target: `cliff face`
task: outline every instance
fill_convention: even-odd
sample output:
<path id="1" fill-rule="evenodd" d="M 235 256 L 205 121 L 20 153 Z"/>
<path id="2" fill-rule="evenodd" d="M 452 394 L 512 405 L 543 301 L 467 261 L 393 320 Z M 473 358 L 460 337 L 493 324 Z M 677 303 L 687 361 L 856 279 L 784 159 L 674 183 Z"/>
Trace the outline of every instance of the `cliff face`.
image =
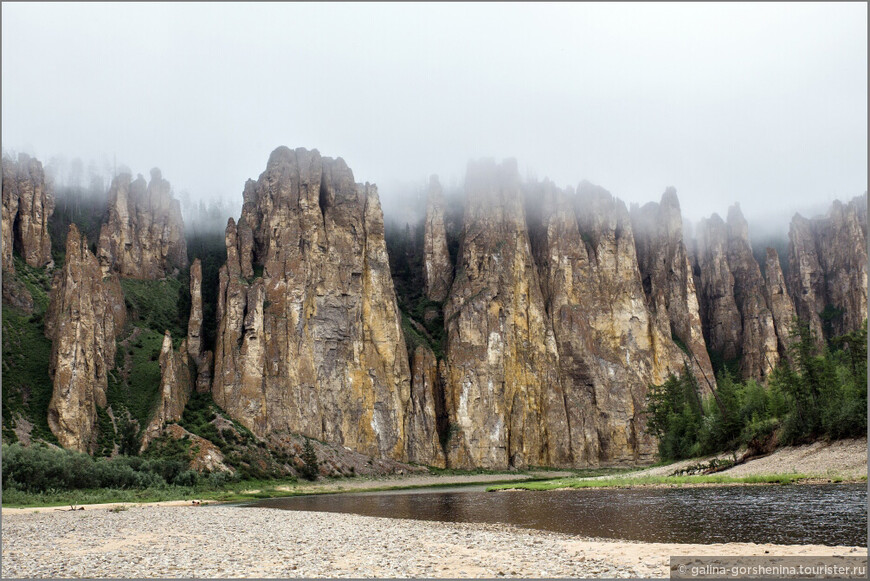
<path id="1" fill-rule="evenodd" d="M 576 192 L 562 192 L 547 183 L 533 195 L 534 204 L 541 203 L 542 213 L 533 223 L 534 240 L 547 304 L 558 348 L 560 373 L 569 418 L 573 463 L 578 466 L 642 460 L 651 457 L 655 443 L 645 434 L 643 412 L 648 384 L 662 382 L 669 372 L 682 372 L 684 356 L 648 309 L 639 269 L 631 222 L 625 205 L 600 188 L 584 182 Z"/>
<path id="2" fill-rule="evenodd" d="M 859 328 L 867 315 L 867 284 L 866 209 L 867 201 L 866 194 L 845 204 L 835 200 L 827 216 L 808 220 L 797 214 L 793 218 L 789 232 L 789 286 L 798 316 L 808 321 L 818 338 L 837 336 Z"/>
<path id="3" fill-rule="evenodd" d="M 528 237 L 520 182 L 515 161 L 498 166 L 492 160 L 469 165 L 466 181 L 467 198 L 464 229 L 453 287 L 444 311 L 448 336 L 445 394 L 452 428 L 447 450 L 449 466 L 498 468 L 533 465 L 562 465 L 570 462 L 569 435 L 564 397 L 560 388 L 555 340 L 548 320 Z"/>
<path id="4" fill-rule="evenodd" d="M 683 223 L 676 191 L 669 187 L 662 196 L 660 203 L 649 203 L 639 208 L 632 208 L 631 219 L 643 287 L 651 312 L 662 327 L 661 332 L 680 341 L 688 353 L 689 365 L 701 390 L 708 392 L 715 387 L 715 379 L 703 334 L 697 293 L 687 248 L 683 239 Z"/>
<path id="5" fill-rule="evenodd" d="M 98 260 L 88 249 L 87 240 L 80 235 L 75 225 L 71 225 L 67 236 L 65 264 L 55 279 L 45 325 L 47 335 L 52 341 L 50 368 L 54 389 L 49 406 L 48 425 L 63 447 L 84 452 L 92 452 L 96 443 L 96 406 L 106 407 L 107 372 L 114 366 L 116 330 L 124 326 L 123 296 L 117 277 L 103 278 Z"/>
<path id="6" fill-rule="evenodd" d="M 453 266 L 450 259 L 447 242 L 444 215 L 444 200 L 440 184 L 436 176 L 431 176 L 427 201 L 424 240 L 424 273 L 425 293 L 430 300 L 440 302 L 445 300 L 449 292 L 453 279 Z"/>
<path id="7" fill-rule="evenodd" d="M 187 342 L 183 340 L 178 352 L 173 350 L 171 334 L 166 330 L 159 357 L 161 376 L 159 399 L 153 418 L 145 430 L 141 450 L 144 451 L 152 440 L 160 436 L 166 424 L 180 420 L 182 416 L 191 392 L 192 384 L 190 373 Z"/>
<path id="8" fill-rule="evenodd" d="M 231 220 L 226 235 L 228 259 L 220 273 L 219 324 L 213 383 L 214 400 L 257 435 L 289 431 L 344 445 L 369 455 L 399 459 L 407 457 L 417 445 L 426 449 L 431 443 L 410 441 L 405 432 L 410 395 L 410 371 L 384 243 L 383 218 L 375 186 L 355 184 L 352 173 L 341 159 L 322 158 L 316 150 L 276 148 L 258 182 L 247 181 L 239 228 Z M 252 264 L 262 268 L 262 275 L 248 280 L 243 274 L 254 271 Z M 250 253 L 244 240 L 250 227 L 252 246 Z"/>
<path id="9" fill-rule="evenodd" d="M 742 331 L 741 364 L 741 373 L 744 377 L 762 380 L 773 370 L 779 360 L 778 341 L 773 316 L 767 304 L 764 283 L 759 266 L 753 255 L 749 239 L 748 225 L 738 206 L 731 206 L 728 213 L 728 261 L 734 280 L 734 299 L 741 316 Z"/>
<path id="10" fill-rule="evenodd" d="M 766 248 L 765 285 L 766 298 L 774 321 L 778 342 L 780 358 L 788 356 L 788 348 L 791 343 L 790 335 L 791 327 L 796 316 L 795 306 L 788 291 L 777 251 L 773 248 Z"/>
<path id="11" fill-rule="evenodd" d="M 437 360 L 432 350 L 425 346 L 418 346 L 414 351 L 411 366 L 411 394 L 407 419 L 406 438 L 416 444 L 408 448 L 408 461 L 438 467 L 446 467 L 444 452 L 440 445 L 437 422 L 438 414 L 441 401 L 442 384 Z"/>
<path id="12" fill-rule="evenodd" d="M 187 252 L 179 201 L 172 198 L 169 181 L 163 180 L 159 168 L 151 170 L 151 181 L 147 184 L 141 176 L 132 182 L 130 174 L 121 174 L 113 180 L 109 193 L 108 220 L 101 228 L 98 252 L 100 263 L 104 273 L 116 272 L 123 276 L 142 279 L 157 279 L 176 274 L 187 265 Z"/>
<path id="13" fill-rule="evenodd" d="M 14 272 L 13 259 L 13 249 L 19 251 L 27 264 L 33 267 L 42 267 L 53 264 L 51 256 L 51 243 L 48 230 L 48 222 L 54 210 L 54 197 L 46 183 L 43 168 L 41 162 L 24 154 L 20 154 L 17 161 L 2 159 L 2 269 Z"/>
<path id="14" fill-rule="evenodd" d="M 761 274 L 761 270 L 752 253 L 747 223 L 737 205 L 729 208 L 727 224 L 716 214 L 700 223 L 696 245 L 695 268 L 700 285 L 698 290 L 704 334 L 711 352 L 715 354 L 725 363 L 739 360 L 741 377 L 761 380 L 767 377 L 779 360 L 781 347 L 787 340 L 787 336 L 779 337 L 770 304 L 770 293 Z M 786 316 L 785 297 L 780 297 L 778 308 L 780 316 Z"/>

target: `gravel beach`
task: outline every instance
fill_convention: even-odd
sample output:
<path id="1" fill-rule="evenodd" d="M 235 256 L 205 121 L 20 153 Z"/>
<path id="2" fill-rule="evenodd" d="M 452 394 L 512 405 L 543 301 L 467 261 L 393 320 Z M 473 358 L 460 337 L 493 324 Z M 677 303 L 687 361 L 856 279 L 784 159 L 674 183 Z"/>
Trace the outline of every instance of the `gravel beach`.
<path id="1" fill-rule="evenodd" d="M 137 506 L 116 513 L 104 508 L 75 511 L 48 509 L 28 513 L 3 511 L 2 578 L 54 578 L 85 577 L 225 577 L 517 577 L 666 577 L 669 555 L 789 555 L 864 555 L 866 547 L 786 546 L 746 544 L 692 545 L 645 543 L 594 539 L 495 525 L 449 523 L 377 518 L 346 514 L 301 512 L 220 505 L 204 506 L 163 506 Z"/>

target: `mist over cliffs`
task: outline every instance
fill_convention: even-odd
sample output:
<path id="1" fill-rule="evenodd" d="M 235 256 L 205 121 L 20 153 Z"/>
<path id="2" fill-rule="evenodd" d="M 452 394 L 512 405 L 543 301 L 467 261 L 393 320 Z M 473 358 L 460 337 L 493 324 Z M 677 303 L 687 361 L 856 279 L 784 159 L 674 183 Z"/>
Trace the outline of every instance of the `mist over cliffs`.
<path id="1" fill-rule="evenodd" d="M 726 367 L 762 383 L 788 351 L 790 326 L 796 315 L 810 322 L 820 341 L 859 328 L 867 318 L 867 194 L 834 206 L 824 218 L 793 218 L 786 257 L 769 248 L 761 265 L 753 254 L 748 224 L 737 205 L 729 208 L 726 221 L 714 214 L 687 236 L 676 191 L 669 187 L 658 201 L 631 208 L 599 186 L 585 182 L 563 189 L 548 181 L 522 180 L 513 160 L 470 162 L 461 195 L 446 197 L 436 176 L 429 181 L 424 220 L 386 228 L 376 185 L 358 182 L 345 161 L 321 156 L 317 150 L 277 148 L 258 178 L 244 184 L 239 221 L 230 218 L 223 236 L 225 259 L 213 277 L 203 275 L 205 257 L 187 246 L 179 204 L 159 170 L 152 170 L 150 182 L 122 173 L 112 181 L 94 248 L 74 224 L 65 232 L 48 232 L 55 200 L 37 159 L 3 160 L 3 309 L 34 310 L 33 290 L 15 272 L 16 255 L 28 266 L 52 274 L 44 332 L 51 345 L 47 425 L 62 446 L 94 453 L 107 423 L 131 422 L 143 449 L 182 417 L 191 394 L 210 394 L 217 406 L 256 437 L 274 442 L 301 434 L 375 458 L 457 468 L 551 466 L 578 467 L 651 461 L 656 449 L 643 415 L 648 388 L 673 374 L 690 373 L 702 393 L 716 390 L 716 372 Z M 155 394 L 140 409 L 114 410 L 106 394 L 135 389 L 136 344 L 160 345 L 148 363 Z M 150 331 L 129 326 L 147 310 L 135 299 L 140 284 L 158 284 L 176 294 L 175 319 L 163 318 Z M 54 267 L 49 236 L 66 240 L 62 266 Z"/>

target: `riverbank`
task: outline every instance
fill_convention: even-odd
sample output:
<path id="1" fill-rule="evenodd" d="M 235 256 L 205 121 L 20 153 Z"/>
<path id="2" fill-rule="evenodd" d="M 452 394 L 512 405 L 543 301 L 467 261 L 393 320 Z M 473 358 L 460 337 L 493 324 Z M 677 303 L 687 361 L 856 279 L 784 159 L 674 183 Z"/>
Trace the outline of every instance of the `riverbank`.
<path id="1" fill-rule="evenodd" d="M 548 490 L 568 488 L 629 487 L 642 486 L 673 487 L 731 485 L 780 484 L 866 482 L 868 466 L 867 460 L 868 442 L 866 438 L 814 443 L 802 446 L 783 447 L 766 456 L 754 458 L 726 470 L 706 475 L 674 475 L 684 469 L 701 464 L 709 464 L 712 460 L 726 461 L 732 459 L 730 453 L 686 460 L 618 474 L 585 478 L 559 478 L 549 481 L 496 485 L 491 490 L 508 489 Z"/>
<path id="2" fill-rule="evenodd" d="M 544 480 L 571 476 L 570 471 L 534 470 L 525 472 L 457 473 L 370 476 L 340 479 L 324 479 L 313 482 L 286 482 L 276 481 L 256 483 L 240 483 L 223 490 L 208 490 L 200 491 L 179 489 L 176 496 L 171 489 L 154 491 L 154 496 L 149 496 L 149 491 L 95 491 L 92 495 L 85 491 L 71 491 L 57 494 L 57 498 L 47 495 L 39 495 L 26 505 L 7 502 L 14 493 L 4 494 L 3 515 L 63 508 L 72 506 L 93 509 L 139 506 L 188 506 L 196 502 L 232 502 L 274 497 L 347 492 L 383 491 L 431 487 L 472 485 Z M 43 497 L 50 502 L 39 502 Z"/>
<path id="3" fill-rule="evenodd" d="M 140 578 L 145 577 L 255 577 L 259 578 L 312 577 L 668 577 L 668 558 L 673 555 L 865 555 L 867 548 L 735 543 L 703 545 L 636 542 L 596 539 L 497 525 L 450 523 L 368 517 L 349 514 L 303 512 L 224 506 L 136 506 L 115 513 L 107 509 L 78 511 L 43 510 L 36 513 L 3 512 L 2 576 L 31 578 L 108 577 Z"/>

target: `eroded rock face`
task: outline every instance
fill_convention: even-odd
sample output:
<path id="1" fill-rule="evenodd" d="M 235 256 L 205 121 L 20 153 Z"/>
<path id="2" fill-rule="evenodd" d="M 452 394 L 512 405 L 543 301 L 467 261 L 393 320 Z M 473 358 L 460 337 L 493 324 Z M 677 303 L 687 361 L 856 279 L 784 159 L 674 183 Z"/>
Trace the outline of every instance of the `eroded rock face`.
<path id="1" fill-rule="evenodd" d="M 444 218 L 444 200 L 441 186 L 436 176 L 431 176 L 428 195 L 425 223 L 424 244 L 424 278 L 426 295 L 430 300 L 438 302 L 444 301 L 449 293 L 453 278 L 453 266 L 450 259 L 447 242 Z"/>
<path id="2" fill-rule="evenodd" d="M 418 443 L 408 439 L 405 431 L 410 395 L 410 372 L 383 236 L 383 218 L 375 186 L 355 183 L 352 172 L 341 159 L 322 158 L 318 152 L 280 147 L 271 154 L 267 167 L 256 183 L 249 180 L 245 187 L 241 222 L 252 231 L 252 252 L 247 252 L 241 229 L 231 221 L 227 228 L 228 263 L 221 269 L 218 305 L 219 325 L 212 392 L 216 402 L 257 435 L 288 431 L 343 445 L 373 456 L 404 459 Z M 251 264 L 263 267 L 263 275 L 247 279 L 249 255 Z"/>
<path id="3" fill-rule="evenodd" d="M 688 251 L 683 238 L 684 227 L 678 198 L 675 189 L 669 187 L 662 196 L 660 203 L 651 202 L 639 208 L 632 208 L 631 219 L 643 287 L 651 312 L 662 327 L 661 332 L 680 341 L 688 353 L 690 368 L 696 377 L 699 388 L 708 393 L 715 388 L 715 379 L 702 330 L 698 299 Z"/>
<path id="4" fill-rule="evenodd" d="M 773 316 L 767 304 L 766 291 L 760 268 L 753 255 L 749 239 L 748 225 L 738 205 L 729 207 L 728 218 L 728 263 L 734 279 L 734 299 L 742 319 L 741 373 L 743 377 L 762 380 L 773 370 L 779 360 L 778 341 Z"/>
<path id="5" fill-rule="evenodd" d="M 50 371 L 54 386 L 53 394 L 49 404 L 48 425 L 63 447 L 83 452 L 93 452 L 96 441 L 96 406 L 106 407 L 107 372 L 114 366 L 116 330 L 123 328 L 125 314 L 123 296 L 119 282 L 116 277 L 103 278 L 98 260 L 88 249 L 87 241 L 79 232 L 75 225 L 71 225 L 68 232 L 64 267 L 56 276 L 46 317 L 46 336 L 52 340 Z"/>
<path id="6" fill-rule="evenodd" d="M 696 231 L 696 252 L 695 257 L 700 284 L 697 289 L 705 339 L 710 350 L 719 354 L 724 361 L 736 360 L 742 352 L 742 321 L 734 296 L 734 279 L 728 261 L 728 230 L 725 223 L 718 214 L 714 214 L 709 218 L 701 221 Z"/>
<path id="7" fill-rule="evenodd" d="M 766 248 L 765 281 L 766 298 L 774 321 L 778 341 L 780 358 L 788 356 L 788 348 L 791 343 L 790 333 L 796 314 L 794 304 L 788 291 L 777 251 L 773 248 Z"/>
<path id="8" fill-rule="evenodd" d="M 157 279 L 176 274 L 187 265 L 187 252 L 179 201 L 172 197 L 169 182 L 163 179 L 160 170 L 155 168 L 151 172 L 151 180 L 147 185 L 141 175 L 131 182 L 131 174 L 122 174 L 114 179 L 110 188 L 108 221 L 101 228 L 98 255 L 104 273 L 116 272 L 123 276 L 142 279 Z"/>
<path id="9" fill-rule="evenodd" d="M 867 201 L 866 194 L 846 204 L 836 200 L 827 216 L 808 220 L 797 214 L 792 219 L 789 234 L 789 285 L 798 316 L 808 322 L 818 338 L 831 338 L 859 328 L 867 316 L 867 285 L 866 210 Z"/>
<path id="10" fill-rule="evenodd" d="M 145 450 L 152 440 L 160 436 L 166 424 L 180 420 L 192 389 L 192 384 L 188 356 L 188 346 L 186 340 L 182 342 L 178 353 L 173 348 L 171 334 L 166 330 L 159 357 L 159 362 L 161 371 L 160 396 L 153 418 L 147 427 L 144 434 L 141 451 Z"/>
<path id="11" fill-rule="evenodd" d="M 19 154 L 17 161 L 4 158 L 2 164 L 2 269 L 14 272 L 13 257 L 13 249 L 19 251 L 26 263 L 31 266 L 39 268 L 53 264 L 51 253 L 51 242 L 48 230 L 48 222 L 54 210 L 54 198 L 50 188 L 46 183 L 43 168 L 41 162 L 24 154 Z"/>
<path id="12" fill-rule="evenodd" d="M 202 273 L 201 260 L 196 258 L 190 268 L 190 284 L 191 306 L 188 324 L 187 345 L 188 353 L 198 367 L 203 353 L 202 344 L 203 307 L 202 300 Z"/>
<path id="13" fill-rule="evenodd" d="M 575 467 L 651 459 L 656 446 L 646 433 L 643 412 L 648 384 L 662 382 L 669 372 L 682 372 L 684 358 L 678 347 L 649 313 L 638 265 L 631 222 L 625 205 L 602 189 L 584 182 L 575 194 L 572 190 L 562 191 L 545 182 L 530 198 L 542 208 L 540 216 L 533 216 L 531 228 L 546 299 L 558 349 L 559 369 L 569 419 L 571 453 Z"/>
<path id="14" fill-rule="evenodd" d="M 452 467 L 504 468 L 508 466 L 571 464 L 568 423 L 558 371 L 556 344 L 548 319 L 528 236 L 520 181 L 515 161 L 497 165 L 492 160 L 469 164 L 466 179 L 466 202 L 464 232 L 459 252 L 456 277 L 445 310 L 446 329 L 448 334 L 445 395 L 450 422 L 455 427 L 448 442 L 448 464 Z"/>
<path id="15" fill-rule="evenodd" d="M 418 346 L 414 352 L 411 368 L 411 394 L 406 437 L 417 445 L 408 448 L 408 461 L 438 467 L 445 467 L 445 456 L 439 442 L 439 436 L 436 423 L 438 402 L 442 389 L 437 360 L 432 350 L 425 346 Z"/>

